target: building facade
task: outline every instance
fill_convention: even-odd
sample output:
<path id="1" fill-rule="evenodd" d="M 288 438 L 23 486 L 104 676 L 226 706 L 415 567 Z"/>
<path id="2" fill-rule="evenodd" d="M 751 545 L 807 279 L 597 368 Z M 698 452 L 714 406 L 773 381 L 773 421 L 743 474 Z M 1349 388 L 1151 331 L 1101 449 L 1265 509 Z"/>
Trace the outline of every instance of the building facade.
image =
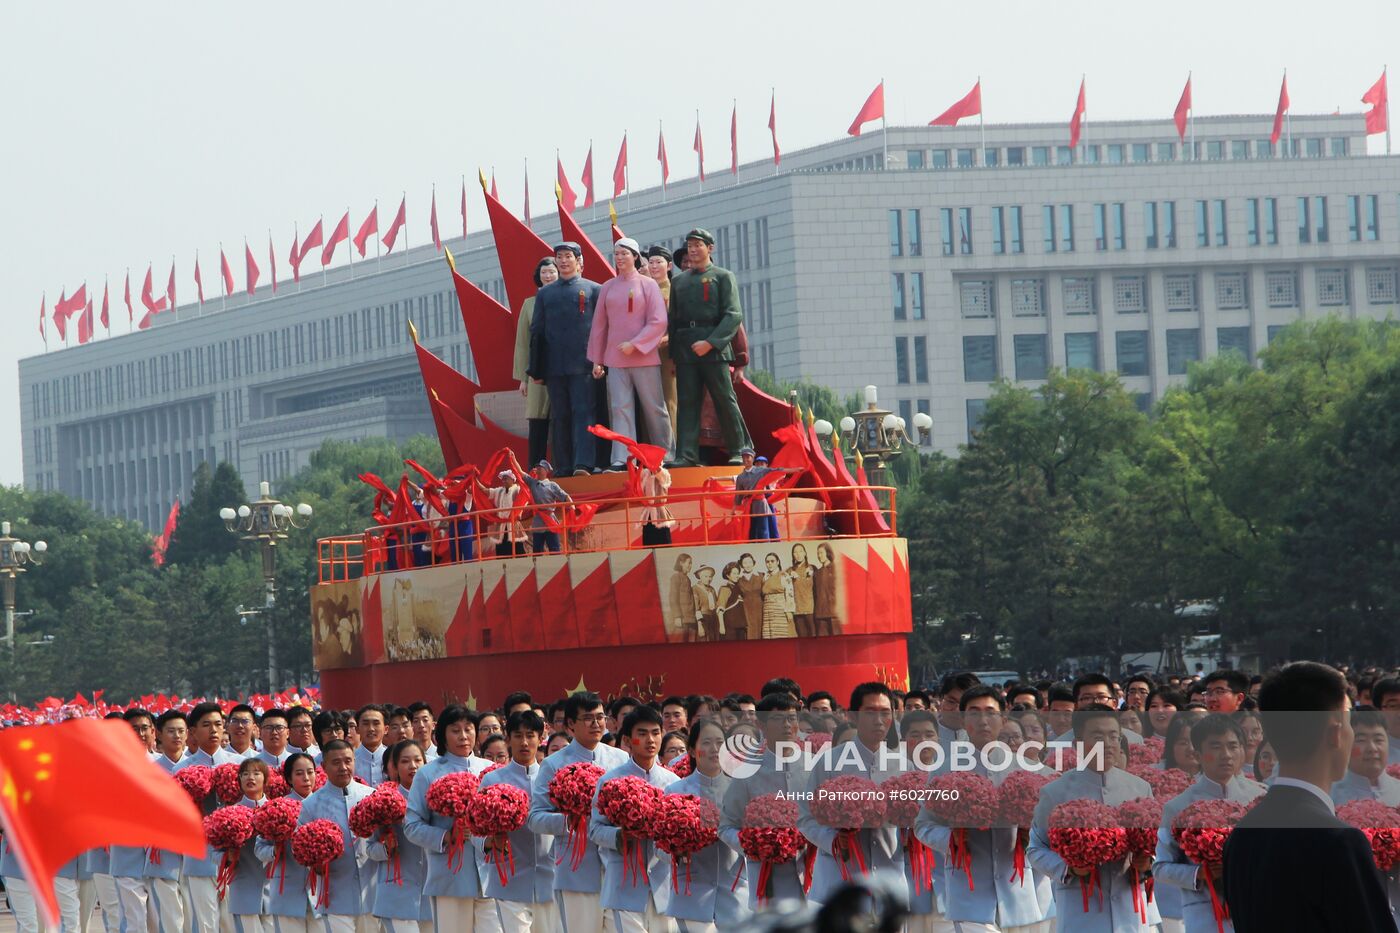
<path id="1" fill-rule="evenodd" d="M 898 128 L 840 140 L 727 173 L 630 194 L 617 202 L 623 228 L 641 242 L 677 246 L 689 228 L 702 225 L 717 235 L 716 261 L 738 275 L 753 365 L 781 379 L 810 379 L 845 394 L 875 383 L 885 404 L 909 420 L 921 410 L 934 418 L 930 446 L 951 453 L 970 436 L 997 378 L 1036 385 L 1052 367 L 1116 371 L 1145 407 L 1185 376 L 1189 363 L 1229 350 L 1252 360 L 1278 330 L 1297 319 L 1330 315 L 1383 318 L 1395 312 L 1400 264 L 1400 159 L 1369 156 L 1360 115 L 1294 117 L 1287 137 L 1270 145 L 1270 115 L 1200 118 L 1183 144 L 1170 120 L 1089 124 L 1077 150 L 1069 149 L 1063 124 Z M 25 359 L 20 366 L 25 487 L 59 490 L 156 529 L 200 462 L 231 461 L 250 486 L 291 476 L 326 438 L 405 437 L 433 430 L 406 325 L 412 319 L 424 345 L 470 376 L 471 355 L 447 270 L 434 246 L 281 281 L 278 291 L 182 306 L 147 329 Z M 489 232 L 448 242 L 463 273 L 502 301 L 504 293 Z M 518 400 L 497 396 L 483 405 L 507 426 L 521 415 Z M 606 209 L 579 212 L 588 234 L 607 247 Z M 535 227 L 547 241 L 558 235 L 553 216 Z"/>

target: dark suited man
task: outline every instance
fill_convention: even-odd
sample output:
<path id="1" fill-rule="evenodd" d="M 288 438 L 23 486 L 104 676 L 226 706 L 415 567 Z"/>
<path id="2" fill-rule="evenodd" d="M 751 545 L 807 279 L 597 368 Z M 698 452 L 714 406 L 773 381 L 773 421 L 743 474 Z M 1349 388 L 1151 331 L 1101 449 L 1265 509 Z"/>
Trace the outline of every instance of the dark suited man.
<path id="1" fill-rule="evenodd" d="M 1274 933 L 1281 930 L 1332 931 L 1395 931 L 1384 885 L 1364 833 L 1338 819 L 1327 789 L 1346 775 L 1354 737 L 1347 712 L 1346 681 L 1336 669 L 1314 662 L 1295 662 L 1266 676 L 1259 697 L 1265 733 L 1280 762 L 1273 786 L 1230 835 L 1224 851 L 1223 879 L 1226 898 L 1236 933 Z"/>

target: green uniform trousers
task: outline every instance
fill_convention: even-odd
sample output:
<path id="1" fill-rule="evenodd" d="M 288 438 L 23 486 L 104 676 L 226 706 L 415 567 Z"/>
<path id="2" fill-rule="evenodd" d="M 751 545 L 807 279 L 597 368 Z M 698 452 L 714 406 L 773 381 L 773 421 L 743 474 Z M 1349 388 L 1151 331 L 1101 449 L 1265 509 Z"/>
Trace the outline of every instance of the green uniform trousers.
<path id="1" fill-rule="evenodd" d="M 699 433 L 702 399 L 702 392 L 708 392 L 714 405 L 728 452 L 732 458 L 744 447 L 752 445 L 739 409 L 733 386 L 729 364 L 721 359 L 710 363 L 696 363 L 676 362 L 677 397 L 677 462 L 683 465 L 699 465 Z"/>

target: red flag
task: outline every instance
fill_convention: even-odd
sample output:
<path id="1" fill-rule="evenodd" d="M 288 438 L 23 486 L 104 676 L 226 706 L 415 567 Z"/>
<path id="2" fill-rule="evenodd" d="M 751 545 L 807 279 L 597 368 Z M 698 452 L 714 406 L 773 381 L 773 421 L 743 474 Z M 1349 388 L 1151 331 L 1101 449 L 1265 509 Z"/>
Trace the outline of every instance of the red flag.
<path id="1" fill-rule="evenodd" d="M 204 297 L 202 281 L 202 275 L 197 254 L 193 277 L 197 287 L 197 295 L 198 303 L 202 305 L 204 302 Z"/>
<path id="2" fill-rule="evenodd" d="M 67 318 L 63 310 L 66 306 L 66 292 L 61 292 L 60 298 L 56 303 L 54 307 L 53 320 L 57 328 L 60 339 L 66 341 L 66 330 Z"/>
<path id="3" fill-rule="evenodd" d="M 155 538 L 152 556 L 153 564 L 158 567 L 162 566 L 178 522 L 180 507 L 180 502 L 178 495 L 173 502 L 166 519 L 161 534 Z"/>
<path id="4" fill-rule="evenodd" d="M 488 191 L 485 176 L 481 174 L 480 179 L 486 201 L 491 228 L 496 247 L 508 304 L 513 314 L 517 313 L 526 299 L 534 296 L 536 289 L 533 277 L 536 266 L 541 258 L 552 255 L 551 247 L 502 205 L 498 198 Z"/>
<path id="5" fill-rule="evenodd" d="M 367 241 L 370 235 L 378 233 L 377 220 L 377 203 L 361 224 L 353 240 L 353 244 L 363 259 L 366 254 Z"/>
<path id="6" fill-rule="evenodd" d="M 309 254 L 312 249 L 323 245 L 324 240 L 323 227 L 323 219 L 319 218 L 312 230 L 300 245 L 297 264 L 298 266 Z"/>
<path id="7" fill-rule="evenodd" d="M 391 252 L 398 236 L 406 221 L 406 194 L 401 200 L 401 205 L 382 240 L 386 253 Z"/>
<path id="8" fill-rule="evenodd" d="M 245 240 L 245 276 L 247 293 L 250 295 L 255 295 L 256 284 L 260 276 L 260 270 L 256 263 L 250 247 Z"/>
<path id="9" fill-rule="evenodd" d="M 275 296 L 278 284 L 275 253 L 270 232 L 269 233 L 269 252 L 268 257 L 272 291 Z"/>
<path id="10" fill-rule="evenodd" d="M 929 126 L 954 126 L 963 118 L 975 115 L 981 115 L 982 111 L 980 77 L 972 89 L 964 96 L 941 114 L 930 121 Z"/>
<path id="11" fill-rule="evenodd" d="M 134 311 L 131 298 L 129 268 L 125 276 L 124 299 L 128 312 L 129 324 L 134 318 Z"/>
<path id="12" fill-rule="evenodd" d="M 559 200 L 561 207 L 571 214 L 577 208 L 577 197 L 568 180 L 557 152 L 556 154 L 556 165 Z"/>
<path id="13" fill-rule="evenodd" d="M 586 192 L 581 208 L 587 209 L 594 205 L 594 178 L 592 145 L 591 141 L 582 174 L 581 182 Z"/>
<path id="14" fill-rule="evenodd" d="M 152 266 L 148 263 L 148 270 L 144 281 L 142 293 L 142 301 L 148 312 L 146 320 L 149 327 L 149 316 L 160 313 L 166 310 L 166 300 L 163 296 L 158 302 L 153 296 Z"/>
<path id="15" fill-rule="evenodd" d="M 698 174 L 700 182 L 703 182 L 705 177 L 704 172 L 704 153 L 700 122 L 697 113 L 697 118 L 693 148 L 697 155 Z"/>
<path id="16" fill-rule="evenodd" d="M 60 919 L 52 881 L 62 866 L 84 851 L 110 845 L 157 848 L 203 858 L 207 851 L 199 811 L 168 775 L 152 765 L 130 727 L 120 720 L 73 719 L 58 725 L 6 729 L 0 736 L 0 768 L 5 774 L 0 809 L 8 844 L 21 866 L 47 925 L 57 929 Z"/>
<path id="17" fill-rule="evenodd" d="M 458 272 L 449 249 L 446 253 L 460 310 L 474 362 L 476 388 L 485 392 L 510 391 L 518 388 L 519 382 L 513 377 L 513 358 L 511 354 L 494 352 L 492 348 L 513 346 L 518 321 L 505 307 Z M 458 407 L 470 421 L 475 419 L 471 409 Z M 438 386 L 440 393 L 450 398 L 450 394 L 442 386 Z"/>
<path id="18" fill-rule="evenodd" d="M 60 302 L 55 305 L 55 317 L 62 316 L 65 321 L 82 310 L 87 300 L 85 282 L 73 295 L 65 300 L 61 297 Z"/>
<path id="19" fill-rule="evenodd" d="M 41 305 L 39 317 L 39 332 L 47 349 L 46 318 L 47 314 L 46 305 L 46 296 L 41 296 Z"/>
<path id="20" fill-rule="evenodd" d="M 885 119 L 884 92 L 883 79 L 871 93 L 861 108 L 848 130 L 848 135 L 859 136 L 861 132 L 863 124 L 875 119 Z"/>
<path id="21" fill-rule="evenodd" d="M 1187 130 L 1189 112 L 1192 108 L 1192 88 L 1191 77 L 1188 73 L 1188 78 L 1174 112 L 1174 120 L 1180 139 L 1184 141 Z"/>
<path id="22" fill-rule="evenodd" d="M 669 166 L 664 141 L 664 131 L 659 130 L 659 136 L 657 157 L 661 167 L 662 181 L 664 186 L 669 177 Z"/>
<path id="23" fill-rule="evenodd" d="M 1085 109 L 1085 81 L 1081 78 L 1081 85 L 1079 90 L 1075 107 L 1069 126 L 1070 132 L 1070 148 L 1073 149 L 1078 146 Z"/>
<path id="24" fill-rule="evenodd" d="M 1284 123 L 1284 118 L 1289 108 L 1289 99 L 1285 72 L 1282 82 L 1277 107 L 1270 138 L 1271 145 L 1276 145 L 1282 134 Z"/>
<path id="25" fill-rule="evenodd" d="M 93 338 L 93 303 L 89 300 L 78 314 L 77 333 L 78 342 L 81 346 Z"/>
<path id="26" fill-rule="evenodd" d="M 173 311 L 177 308 L 175 278 L 176 270 L 174 261 L 172 257 L 172 264 L 167 283 L 166 296 L 168 303 L 168 310 Z"/>
<path id="27" fill-rule="evenodd" d="M 349 239 L 349 213 L 347 209 L 326 243 L 321 256 L 323 268 L 329 264 L 339 243 Z"/>
<path id="28" fill-rule="evenodd" d="M 225 296 L 231 295 L 235 289 L 235 284 L 230 264 L 226 257 L 225 252 L 221 245 L 220 251 L 221 265 L 221 272 L 225 294 Z"/>
<path id="29" fill-rule="evenodd" d="M 731 140 L 731 174 L 737 176 L 739 163 L 737 147 L 737 102 L 734 102 L 731 118 L 731 126 L 730 130 Z"/>
<path id="30" fill-rule="evenodd" d="M 624 138 L 621 145 L 615 166 L 613 177 L 614 190 L 613 198 L 619 197 L 626 188 L 628 160 L 627 149 L 627 137 L 624 133 Z"/>
<path id="31" fill-rule="evenodd" d="M 1365 113 L 1365 122 L 1367 135 L 1382 133 L 1388 131 L 1388 99 L 1387 76 L 1385 70 L 1376 83 L 1360 98 L 1363 103 L 1370 104 L 1372 109 Z"/>
<path id="32" fill-rule="evenodd" d="M 299 271 L 301 259 L 301 253 L 297 234 L 294 229 L 294 236 L 288 256 L 288 261 L 293 271 L 294 281 L 299 283 Z"/>
<path id="33" fill-rule="evenodd" d="M 775 166 L 780 164 L 781 154 L 776 133 L 776 102 L 775 91 L 770 99 L 770 114 L 768 125 L 772 137 L 773 151 L 773 157 Z"/>
<path id="34" fill-rule="evenodd" d="M 108 285 L 104 280 L 104 290 L 100 315 L 100 320 L 105 329 L 110 333 L 109 300 L 109 289 Z"/>
<path id="35" fill-rule="evenodd" d="M 561 202 L 558 211 L 562 240 L 577 242 L 580 246 L 584 266 L 588 278 L 601 284 L 615 276 L 615 270 L 612 261 L 591 240 L 574 219 L 572 215 L 563 209 Z"/>
<path id="36" fill-rule="evenodd" d="M 436 207 L 435 194 L 435 186 L 432 193 L 432 198 L 430 216 L 430 225 L 432 237 L 435 247 L 441 252 L 442 246 L 439 230 Z"/>
<path id="37" fill-rule="evenodd" d="M 465 182 L 464 176 L 462 180 L 460 203 L 460 211 L 462 222 L 462 236 L 465 240 L 468 234 L 467 223 L 467 204 Z"/>

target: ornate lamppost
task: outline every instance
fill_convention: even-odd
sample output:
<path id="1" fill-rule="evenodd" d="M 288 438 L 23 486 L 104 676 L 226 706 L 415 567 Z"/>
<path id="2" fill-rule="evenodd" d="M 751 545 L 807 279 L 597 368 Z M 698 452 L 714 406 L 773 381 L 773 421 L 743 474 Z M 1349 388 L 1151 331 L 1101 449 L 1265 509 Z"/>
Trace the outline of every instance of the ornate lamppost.
<path id="1" fill-rule="evenodd" d="M 13 662 L 16 645 L 15 618 L 16 580 L 19 574 L 26 572 L 26 565 L 31 564 L 35 566 L 42 564 L 47 548 L 47 543 L 41 540 L 31 545 L 12 536 L 10 521 L 0 522 L 0 587 L 3 591 L 3 603 L 5 626 L 4 642 L 8 645 Z"/>
<path id="2" fill-rule="evenodd" d="M 904 419 L 890 411 L 879 407 L 877 386 L 868 385 L 864 388 L 865 408 L 842 418 L 839 425 L 842 440 L 846 448 L 873 462 L 867 472 L 871 485 L 882 486 L 887 485 L 887 463 L 900 454 L 906 446 L 916 446 L 916 441 L 908 435 Z M 918 412 L 913 419 L 920 443 L 926 441 L 932 428 L 932 418 L 926 413 Z M 829 421 L 819 420 L 813 424 L 814 431 L 824 439 L 831 439 L 835 430 Z"/>

